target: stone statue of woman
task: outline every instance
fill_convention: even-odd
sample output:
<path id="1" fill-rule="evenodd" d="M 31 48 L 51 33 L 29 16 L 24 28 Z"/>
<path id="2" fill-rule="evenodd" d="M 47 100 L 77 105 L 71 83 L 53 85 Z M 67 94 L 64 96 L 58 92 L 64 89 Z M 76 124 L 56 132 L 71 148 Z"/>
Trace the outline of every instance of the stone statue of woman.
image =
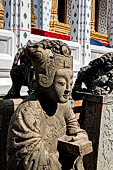
<path id="1" fill-rule="evenodd" d="M 20 104 L 16 111 L 13 115 L 10 122 L 8 133 L 7 145 L 8 161 L 8 170 L 69 170 L 73 169 L 73 164 L 65 161 L 64 165 L 60 159 L 60 155 L 57 148 L 58 143 L 58 139 L 64 135 L 71 136 L 78 140 L 82 138 L 88 140 L 87 134 L 84 130 L 80 129 L 79 125 L 72 110 L 68 105 L 68 101 L 71 93 L 72 85 L 72 56 L 69 54 L 71 53 L 69 48 L 66 44 L 59 41 L 52 40 L 43 40 L 37 43 L 33 43 L 29 41 L 26 47 L 26 56 L 30 59 L 35 70 L 36 86 L 36 91 L 32 94 Z"/>

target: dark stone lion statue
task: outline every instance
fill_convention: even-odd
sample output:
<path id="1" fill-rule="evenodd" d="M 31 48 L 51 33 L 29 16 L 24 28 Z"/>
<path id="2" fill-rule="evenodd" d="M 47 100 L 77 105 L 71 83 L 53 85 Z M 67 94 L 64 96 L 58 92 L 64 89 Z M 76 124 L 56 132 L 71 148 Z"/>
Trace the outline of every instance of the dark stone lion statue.
<path id="1" fill-rule="evenodd" d="M 36 87 L 34 72 L 34 69 L 32 65 L 31 61 L 30 61 L 28 56 L 29 54 L 26 49 L 27 45 L 31 45 L 32 47 L 32 43 L 29 39 L 28 44 L 23 47 L 19 49 L 18 50 L 17 54 L 15 56 L 12 68 L 10 72 L 10 74 L 12 81 L 12 86 L 8 92 L 6 96 L 4 96 L 4 99 L 14 98 L 18 98 L 22 96 L 20 96 L 21 87 L 23 86 L 27 86 L 28 88 L 28 95 L 34 92 L 34 91 Z M 33 44 L 35 47 L 36 48 L 50 49 L 52 52 L 53 53 L 64 55 L 69 53 L 70 56 L 71 52 L 71 51 L 67 45 L 61 41 L 57 40 L 51 40 L 45 39 L 39 42 L 33 43 Z"/>
<path id="2" fill-rule="evenodd" d="M 76 91 L 92 93 L 93 94 L 101 95 L 108 94 L 112 93 L 113 89 L 113 53 L 111 52 L 110 52 L 103 55 L 99 58 L 95 59 L 94 60 L 90 62 L 88 66 L 82 67 L 78 73 L 77 78 L 74 85 L 72 94 L 74 97 L 74 94 Z"/>

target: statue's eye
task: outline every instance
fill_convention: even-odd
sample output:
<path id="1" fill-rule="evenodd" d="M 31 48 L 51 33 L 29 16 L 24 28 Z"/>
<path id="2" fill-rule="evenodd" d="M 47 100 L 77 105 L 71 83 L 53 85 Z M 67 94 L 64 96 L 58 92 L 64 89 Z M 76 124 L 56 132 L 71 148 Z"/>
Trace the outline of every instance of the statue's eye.
<path id="1" fill-rule="evenodd" d="M 59 81 L 58 80 L 58 84 L 61 84 L 59 85 L 63 86 L 67 83 Z"/>

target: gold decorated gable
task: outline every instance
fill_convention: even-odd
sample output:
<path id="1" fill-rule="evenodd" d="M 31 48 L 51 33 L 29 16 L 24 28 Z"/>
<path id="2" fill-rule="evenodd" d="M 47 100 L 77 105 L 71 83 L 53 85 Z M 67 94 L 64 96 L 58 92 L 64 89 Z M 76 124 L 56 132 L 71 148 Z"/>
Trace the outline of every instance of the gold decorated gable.
<path id="1" fill-rule="evenodd" d="M 4 11 L 3 0 L 1 4 L 0 2 L 0 29 L 3 29 L 4 17 Z"/>

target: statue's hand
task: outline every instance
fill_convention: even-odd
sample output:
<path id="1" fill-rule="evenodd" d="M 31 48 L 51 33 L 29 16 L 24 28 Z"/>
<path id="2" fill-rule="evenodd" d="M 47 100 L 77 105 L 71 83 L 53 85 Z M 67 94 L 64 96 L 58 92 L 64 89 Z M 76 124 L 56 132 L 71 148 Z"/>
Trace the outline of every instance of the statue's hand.
<path id="1" fill-rule="evenodd" d="M 30 169 L 34 170 L 38 170 L 36 169 L 40 170 L 44 169 L 45 170 L 50 170 L 50 161 L 48 152 L 46 150 L 40 151 L 40 154 L 39 151 L 34 151 L 30 157 L 28 158 L 27 156 L 24 163 L 25 170 L 32 170 Z"/>
<path id="2" fill-rule="evenodd" d="M 81 140 L 86 140 L 84 141 L 88 140 L 88 136 L 85 134 L 79 134 L 76 136 L 72 136 L 71 141 L 72 142 L 80 141 Z"/>

